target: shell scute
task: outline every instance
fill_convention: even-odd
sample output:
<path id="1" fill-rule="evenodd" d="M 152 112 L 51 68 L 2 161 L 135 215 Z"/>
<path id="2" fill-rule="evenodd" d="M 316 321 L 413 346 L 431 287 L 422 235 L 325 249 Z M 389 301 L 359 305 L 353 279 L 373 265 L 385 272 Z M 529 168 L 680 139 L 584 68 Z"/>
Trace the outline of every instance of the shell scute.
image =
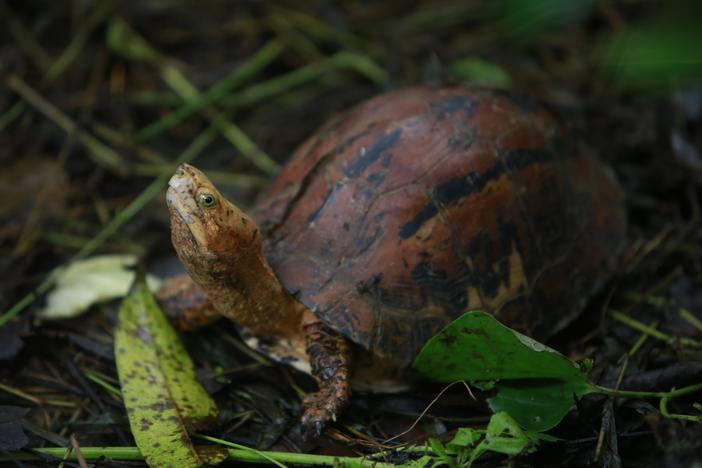
<path id="1" fill-rule="evenodd" d="M 284 287 L 331 326 L 374 353 L 402 362 L 410 362 L 427 339 L 467 310 L 482 309 L 492 313 L 506 324 L 543 338 L 573 318 L 586 300 L 610 274 L 624 245 L 625 227 L 621 192 L 608 170 L 598 159 L 571 149 L 552 118 L 543 110 L 502 94 L 461 88 L 444 90 L 418 88 L 381 95 L 333 121 L 304 143 L 258 204 L 252 216 L 265 226 L 265 254 Z"/>

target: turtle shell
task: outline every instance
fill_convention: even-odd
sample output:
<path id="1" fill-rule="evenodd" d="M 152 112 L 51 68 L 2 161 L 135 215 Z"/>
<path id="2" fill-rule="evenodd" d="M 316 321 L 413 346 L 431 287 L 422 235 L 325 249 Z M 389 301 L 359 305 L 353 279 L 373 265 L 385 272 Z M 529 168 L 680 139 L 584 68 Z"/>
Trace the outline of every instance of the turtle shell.
<path id="1" fill-rule="evenodd" d="M 487 310 L 507 325 L 543 340 L 575 318 L 587 300 L 613 272 L 625 242 L 625 219 L 621 191 L 610 170 L 595 157 L 576 150 L 545 110 L 501 93 L 466 88 L 444 89 L 415 88 L 382 95 L 363 103 L 325 125 L 296 151 L 290 161 L 251 213 L 265 232 L 264 252 L 284 287 L 335 329 L 373 353 L 409 364 L 428 339 L 468 310 Z"/>

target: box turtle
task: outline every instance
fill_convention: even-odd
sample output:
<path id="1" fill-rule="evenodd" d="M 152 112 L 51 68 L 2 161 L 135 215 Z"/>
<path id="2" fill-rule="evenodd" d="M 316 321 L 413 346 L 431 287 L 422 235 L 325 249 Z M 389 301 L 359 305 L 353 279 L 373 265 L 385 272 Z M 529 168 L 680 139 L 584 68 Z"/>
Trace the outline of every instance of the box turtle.
<path id="1" fill-rule="evenodd" d="M 621 191 L 610 169 L 596 158 L 576 147 L 544 109 L 503 93 L 467 88 L 440 89 L 416 88 L 387 93 L 363 103 L 326 124 L 300 148 L 247 215 L 223 197 L 201 171 L 183 163 L 169 182 L 167 198 L 171 216 L 172 242 L 191 279 L 177 278 L 166 283 L 158 294 L 169 316 L 202 324 L 222 315 L 236 322 L 248 343 L 270 356 L 313 374 L 320 390 L 305 399 L 302 423 L 307 435 L 317 436 L 326 422 L 336 418 L 348 400 L 350 383 L 382 390 L 402 385 L 409 364 L 429 338 L 468 310 L 486 310 L 507 325 L 538 339 L 545 339 L 573 320 L 615 269 L 625 242 L 625 217 Z M 208 301 L 194 305 L 204 294 Z"/>

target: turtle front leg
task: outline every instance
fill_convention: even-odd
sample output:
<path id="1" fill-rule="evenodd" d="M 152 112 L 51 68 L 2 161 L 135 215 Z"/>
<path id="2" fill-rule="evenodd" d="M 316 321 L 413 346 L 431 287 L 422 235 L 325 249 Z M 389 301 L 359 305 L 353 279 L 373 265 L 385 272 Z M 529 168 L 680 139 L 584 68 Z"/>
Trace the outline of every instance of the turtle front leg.
<path id="1" fill-rule="evenodd" d="M 351 359 L 351 352 L 349 344 L 346 338 L 326 325 L 309 310 L 303 317 L 302 327 L 306 340 L 306 351 L 310 362 L 312 374 L 318 385 L 319 391 L 308 395 L 303 401 L 304 412 L 301 421 L 303 435 L 307 439 L 319 437 L 323 428 L 330 420 L 334 421 L 348 403 L 350 394 L 350 383 L 349 378 Z"/>

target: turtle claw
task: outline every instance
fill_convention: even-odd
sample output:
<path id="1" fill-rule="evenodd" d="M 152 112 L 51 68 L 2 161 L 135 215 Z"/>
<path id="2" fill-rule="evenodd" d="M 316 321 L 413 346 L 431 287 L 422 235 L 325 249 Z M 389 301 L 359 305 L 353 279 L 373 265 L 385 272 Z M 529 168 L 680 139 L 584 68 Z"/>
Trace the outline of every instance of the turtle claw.
<path id="1" fill-rule="evenodd" d="M 301 431 L 305 440 L 313 440 L 319 438 L 325 426 L 330 422 L 336 421 L 337 414 L 346 406 L 346 399 L 341 398 L 341 400 L 333 388 L 326 391 L 321 391 L 310 394 L 303 401 L 304 412 L 301 421 Z"/>
<path id="2" fill-rule="evenodd" d="M 315 421 L 311 423 L 305 422 L 303 416 L 303 420 L 301 423 L 301 430 L 303 437 L 305 441 L 313 441 L 317 439 L 321 436 L 323 425 L 320 421 Z"/>

